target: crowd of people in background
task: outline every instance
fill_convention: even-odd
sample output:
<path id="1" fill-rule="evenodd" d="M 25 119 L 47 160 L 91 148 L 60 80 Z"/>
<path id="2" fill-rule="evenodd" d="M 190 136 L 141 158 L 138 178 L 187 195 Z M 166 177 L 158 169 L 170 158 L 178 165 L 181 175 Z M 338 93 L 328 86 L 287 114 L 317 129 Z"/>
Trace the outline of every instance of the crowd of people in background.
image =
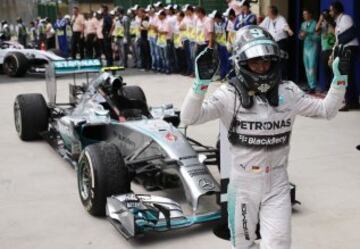
<path id="1" fill-rule="evenodd" d="M 250 1 L 227 0 L 228 8 L 224 13 L 217 10 L 207 14 L 203 7 L 188 5 L 181 6 L 174 4 L 163 5 L 160 1 L 145 8 L 136 5 L 126 10 L 121 7 L 110 10 L 105 4 L 97 12 L 81 13 L 78 7 L 74 7 L 72 15 L 58 16 L 54 23 L 48 18 L 38 18 L 30 23 L 26 28 L 21 18 L 17 19 L 16 30 L 18 42 L 25 46 L 30 46 L 42 49 L 53 49 L 58 48 L 63 57 L 77 59 L 92 58 L 105 59 L 107 66 L 115 65 L 127 67 L 132 67 L 166 74 L 177 73 L 194 77 L 194 62 L 196 55 L 206 47 L 214 48 L 218 53 L 220 61 L 219 80 L 225 80 L 232 67 L 231 58 L 236 31 L 247 25 L 257 25 L 269 31 L 285 55 L 282 64 L 283 80 L 288 78 L 287 62 L 286 55 L 289 51 L 289 38 L 295 34 L 284 17 L 280 15 L 277 6 L 269 6 L 266 17 L 257 17 L 251 10 Z M 332 76 L 331 69 L 327 66 L 334 46 L 339 44 L 348 45 L 352 52 L 353 61 L 358 45 L 351 17 L 345 14 L 342 4 L 337 1 L 330 5 L 330 9 L 323 11 L 316 22 L 310 10 L 303 10 L 304 21 L 297 36 L 303 41 L 303 60 L 308 86 L 305 90 L 312 94 L 318 89 L 317 73 L 318 67 L 318 55 L 325 66 L 325 80 L 330 84 Z M 359 108 L 356 87 L 354 83 L 349 88 L 347 95 L 347 101 L 344 110 Z M 1 28 L 3 39 L 11 39 L 9 26 L 6 21 L 2 21 Z M 349 78 L 353 79 L 353 72 Z M 346 31 L 345 37 L 341 34 Z M 328 87 L 321 91 L 326 91 Z"/>

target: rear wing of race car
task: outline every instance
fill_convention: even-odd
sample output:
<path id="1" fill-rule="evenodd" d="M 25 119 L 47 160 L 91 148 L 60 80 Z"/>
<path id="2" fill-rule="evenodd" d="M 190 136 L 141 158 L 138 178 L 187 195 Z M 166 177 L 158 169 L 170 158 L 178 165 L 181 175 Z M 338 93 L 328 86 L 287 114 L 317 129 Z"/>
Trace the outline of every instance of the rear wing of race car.
<path id="1" fill-rule="evenodd" d="M 47 93 L 49 101 L 49 105 L 52 106 L 56 105 L 57 85 L 56 78 L 59 76 L 72 75 L 74 83 L 75 85 L 76 75 L 81 74 L 86 74 L 86 83 L 89 84 L 89 73 L 97 73 L 101 71 L 102 67 L 100 60 L 96 59 L 88 59 L 86 60 L 65 60 L 53 61 L 48 64 L 46 68 L 46 74 L 45 72 L 46 80 L 46 85 Z"/>

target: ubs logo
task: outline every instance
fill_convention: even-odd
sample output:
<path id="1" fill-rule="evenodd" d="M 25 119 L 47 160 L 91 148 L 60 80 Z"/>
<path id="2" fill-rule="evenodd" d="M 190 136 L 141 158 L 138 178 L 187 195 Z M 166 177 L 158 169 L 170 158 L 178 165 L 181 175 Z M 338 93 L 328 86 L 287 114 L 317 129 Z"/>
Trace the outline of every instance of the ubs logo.
<path id="1" fill-rule="evenodd" d="M 206 178 L 203 178 L 199 180 L 199 184 L 200 188 L 206 191 L 209 191 L 215 188 L 215 186 L 213 182 L 213 181 L 210 180 Z"/>

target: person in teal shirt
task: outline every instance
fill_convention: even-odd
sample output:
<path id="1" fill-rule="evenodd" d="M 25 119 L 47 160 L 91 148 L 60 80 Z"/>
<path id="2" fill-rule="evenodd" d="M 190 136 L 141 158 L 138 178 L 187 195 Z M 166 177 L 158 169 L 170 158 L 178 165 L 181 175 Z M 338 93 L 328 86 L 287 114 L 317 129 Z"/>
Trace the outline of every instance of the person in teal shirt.
<path id="1" fill-rule="evenodd" d="M 299 38 L 304 41 L 303 48 L 303 60 L 307 79 L 309 88 L 309 93 L 315 93 L 316 88 L 317 84 L 317 74 L 318 48 L 319 36 L 316 30 L 316 26 L 317 22 L 312 18 L 312 13 L 308 10 L 303 10 L 303 15 L 304 21 L 301 25 L 301 29 L 299 34 Z"/>

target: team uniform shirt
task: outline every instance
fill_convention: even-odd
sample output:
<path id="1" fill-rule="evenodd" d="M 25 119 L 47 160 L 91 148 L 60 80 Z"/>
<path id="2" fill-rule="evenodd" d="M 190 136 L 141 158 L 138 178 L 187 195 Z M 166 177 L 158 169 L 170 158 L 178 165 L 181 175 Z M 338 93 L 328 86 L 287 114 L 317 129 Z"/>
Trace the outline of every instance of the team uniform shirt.
<path id="1" fill-rule="evenodd" d="M 188 15 L 184 17 L 183 22 L 183 23 L 185 27 L 185 32 L 184 39 L 186 40 L 195 41 L 195 25 L 194 16 L 188 16 Z"/>
<path id="2" fill-rule="evenodd" d="M 98 39 L 104 39 L 103 32 L 102 34 L 103 26 L 103 19 L 99 19 L 101 20 L 96 20 L 98 21 L 96 27 L 97 27 L 96 30 L 96 34 Z"/>
<path id="3" fill-rule="evenodd" d="M 214 25 L 215 38 L 215 42 L 219 45 L 224 46 L 226 46 L 226 22 L 223 22 L 219 23 L 215 22 Z"/>
<path id="4" fill-rule="evenodd" d="M 176 21 L 176 23 L 173 36 L 174 38 L 174 44 L 175 48 L 179 48 L 183 47 L 184 34 L 185 32 L 180 30 L 181 26 L 183 26 L 183 21 Z"/>
<path id="5" fill-rule="evenodd" d="M 149 25 L 148 34 L 148 38 L 151 38 L 156 39 L 157 35 L 156 29 L 158 21 L 158 20 L 157 16 L 153 15 L 155 16 L 150 16 L 149 19 Z"/>
<path id="6" fill-rule="evenodd" d="M 286 20 L 283 16 L 279 15 L 273 20 L 268 17 L 267 17 L 258 25 L 266 30 L 273 36 L 274 40 L 278 42 L 279 41 L 288 38 L 288 34 L 287 33 L 284 29 L 288 27 L 290 27 L 289 26 Z"/>
<path id="7" fill-rule="evenodd" d="M 122 18 L 118 17 L 117 17 L 115 21 L 115 25 L 114 30 L 113 32 L 115 37 L 124 37 L 124 24 L 122 20 Z"/>
<path id="8" fill-rule="evenodd" d="M 73 32 L 84 32 L 84 25 L 85 19 L 83 15 L 79 14 L 77 16 L 73 16 L 72 19 L 72 24 L 73 22 L 72 28 Z"/>
<path id="9" fill-rule="evenodd" d="M 158 34 L 157 45 L 160 47 L 166 47 L 167 43 L 167 40 L 168 34 L 164 34 L 160 34 L 160 32 L 167 32 L 167 33 L 171 30 L 170 29 L 168 22 L 167 23 L 166 19 L 163 19 L 158 21 Z"/>
<path id="10" fill-rule="evenodd" d="M 235 40 L 236 32 L 235 27 L 234 29 L 235 23 L 235 21 L 227 20 L 226 24 L 227 38 L 227 46 L 228 50 L 231 50 Z"/>
<path id="11" fill-rule="evenodd" d="M 206 16 L 201 19 L 199 18 L 196 19 L 196 43 L 199 45 L 203 45 L 207 43 L 211 38 L 211 33 L 213 33 L 214 32 L 213 21 L 212 19 Z"/>
<path id="12" fill-rule="evenodd" d="M 239 14 L 236 19 L 235 24 L 235 30 L 238 30 L 243 27 L 250 25 L 256 25 L 256 15 L 254 13 L 250 12 L 246 14 L 244 13 Z"/>
<path id="13" fill-rule="evenodd" d="M 167 23 L 168 21 L 169 28 L 169 32 L 167 36 L 168 41 L 169 40 L 172 40 L 173 38 L 174 33 L 176 26 L 177 19 L 176 15 L 171 15 L 173 16 L 167 16 L 166 19 Z"/>
<path id="14" fill-rule="evenodd" d="M 341 14 L 336 18 L 335 22 L 336 22 L 335 32 L 336 38 L 336 42 L 338 45 L 338 36 L 353 26 L 354 24 L 352 19 L 351 16 L 345 14 Z M 346 47 L 347 46 L 359 46 L 359 42 L 357 38 L 356 37 L 347 43 L 343 45 Z"/>
<path id="15" fill-rule="evenodd" d="M 54 30 L 52 25 L 51 23 L 47 23 L 46 26 L 46 30 L 45 28 L 46 32 L 46 37 L 47 39 L 51 38 L 55 36 L 55 30 Z"/>
<path id="16" fill-rule="evenodd" d="M 56 28 L 56 33 L 58 37 L 61 36 L 67 35 L 66 34 L 66 28 L 67 24 L 65 19 L 57 19 L 54 25 L 55 30 Z"/>
<path id="17" fill-rule="evenodd" d="M 89 19 L 85 19 L 84 24 L 84 36 L 86 37 L 89 33 L 90 20 Z"/>
<path id="18" fill-rule="evenodd" d="M 88 34 L 96 34 L 98 23 L 99 25 L 98 19 L 97 21 L 96 17 L 92 17 L 88 22 L 88 28 L 87 26 L 88 32 Z"/>
<path id="19" fill-rule="evenodd" d="M 134 35 L 136 39 L 140 38 L 140 32 L 141 18 L 137 16 L 135 18 L 131 20 L 130 25 L 130 35 L 134 37 Z"/>

